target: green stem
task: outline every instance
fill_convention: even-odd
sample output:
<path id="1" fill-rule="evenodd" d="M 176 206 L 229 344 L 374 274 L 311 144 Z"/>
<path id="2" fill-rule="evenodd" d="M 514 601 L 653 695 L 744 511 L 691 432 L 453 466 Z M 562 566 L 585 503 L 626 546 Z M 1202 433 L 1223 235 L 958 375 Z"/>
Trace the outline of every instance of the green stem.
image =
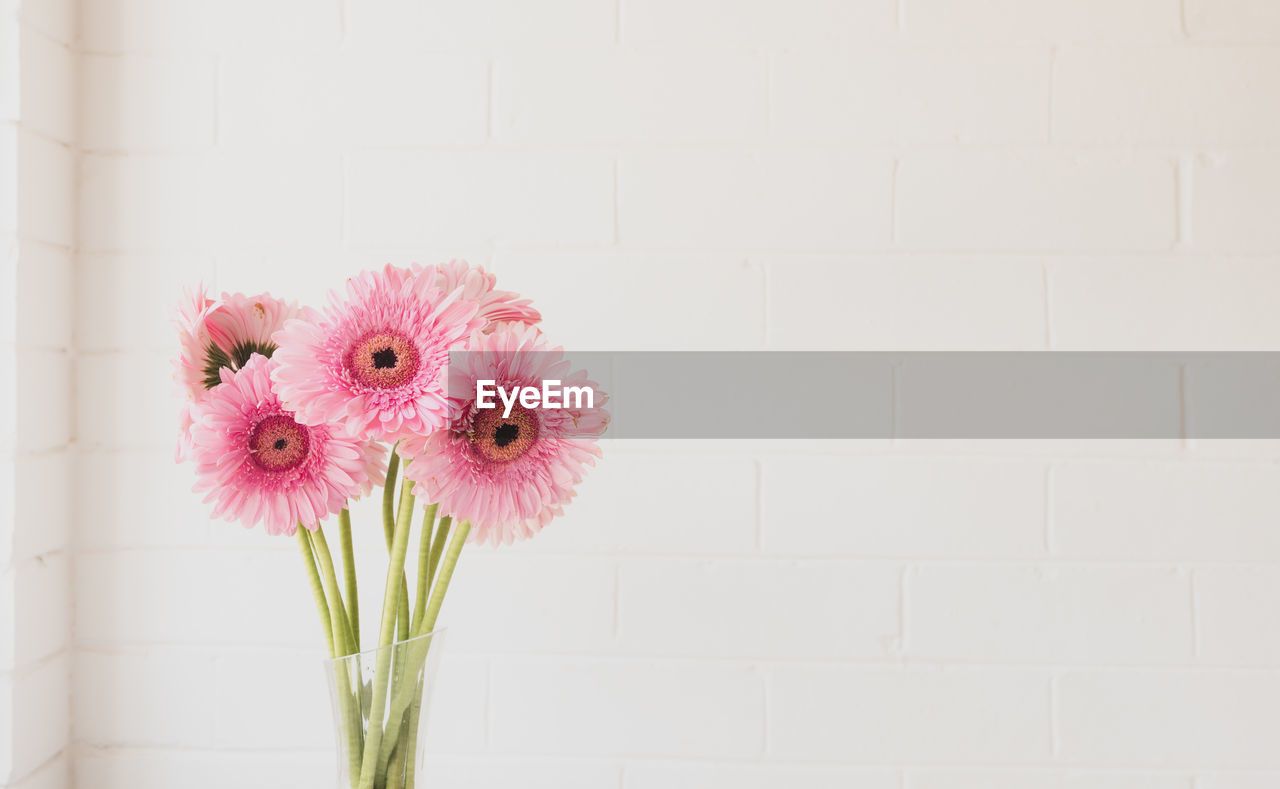
<path id="1" fill-rule="evenodd" d="M 382 505 L 383 524 L 385 540 L 388 551 L 391 550 L 396 521 L 395 501 L 395 484 L 399 467 L 399 458 L 395 451 L 398 443 L 392 447 L 388 463 Z"/>
<path id="2" fill-rule="evenodd" d="M 471 527 L 470 521 L 464 520 L 456 528 L 450 540 L 448 549 L 439 568 L 439 576 L 435 581 L 428 606 L 423 619 L 414 636 L 426 635 L 434 629 L 438 615 L 459 557 L 464 546 Z"/>
<path id="3" fill-rule="evenodd" d="M 305 528 L 299 527 L 297 531 L 297 539 L 310 586 L 324 630 L 324 634 L 330 659 L 336 657 L 331 618 L 309 538 L 309 533 Z"/>
<path id="4" fill-rule="evenodd" d="M 351 521 L 349 509 L 343 508 L 339 514 L 339 524 L 348 616 L 353 638 L 353 653 L 360 652 L 360 640 L 359 603 Z"/>
<path id="5" fill-rule="evenodd" d="M 348 770 L 353 774 L 359 770 L 362 746 L 359 713 L 358 698 L 353 698 L 347 668 L 342 661 L 338 661 L 333 668 L 337 682 L 338 702 L 346 735 L 342 738 L 347 745 Z M 338 630 L 332 619 L 330 607 L 325 603 L 325 594 L 316 562 L 315 542 L 311 533 L 300 525 L 296 532 L 313 596 L 325 627 L 325 638 L 331 659 L 336 659 L 342 648 L 334 635 Z"/>
<path id="6" fill-rule="evenodd" d="M 332 613 L 335 644 L 339 649 L 341 656 L 355 654 L 354 637 L 347 618 L 331 554 L 321 526 L 318 525 L 311 538 L 324 578 L 329 594 L 329 606 Z"/>
<path id="7" fill-rule="evenodd" d="M 421 529 L 418 562 L 416 596 L 413 609 L 414 613 L 411 632 L 417 632 L 427 600 L 427 594 L 430 584 L 430 567 L 432 560 L 432 553 L 431 549 L 434 523 L 438 505 L 431 504 L 426 507 Z"/>
<path id="8" fill-rule="evenodd" d="M 412 481 L 405 480 L 401 495 L 401 507 L 397 519 L 392 546 L 392 554 L 386 580 L 373 692 L 361 771 L 359 789 L 373 789 L 382 740 L 392 656 L 390 646 L 395 633 L 398 601 L 401 595 L 412 513 Z"/>
<path id="9" fill-rule="evenodd" d="M 409 481 L 406 477 L 401 487 L 401 500 L 398 506 L 395 501 L 394 490 L 395 475 L 399 465 L 399 460 L 393 448 L 388 467 L 387 481 L 383 497 L 383 516 L 385 541 L 389 556 L 392 551 L 393 534 L 400 515 L 400 508 L 405 506 L 405 491 Z M 406 640 L 411 631 L 410 626 L 408 588 L 407 575 L 402 580 L 401 598 L 396 612 L 398 625 L 397 640 Z M 412 497 L 409 497 L 409 509 L 412 510 Z"/>
<path id="10" fill-rule="evenodd" d="M 405 781 L 404 785 L 405 789 L 415 789 L 416 779 L 416 756 L 422 701 L 420 689 L 416 689 L 410 711 L 409 727 L 406 745 Z"/>
<path id="11" fill-rule="evenodd" d="M 426 635 L 433 629 L 459 557 L 471 527 L 469 521 L 464 520 L 454 531 L 439 569 L 439 576 L 432 590 L 430 599 L 419 627 L 413 635 L 416 639 Z M 408 650 L 407 667 L 394 689 L 390 717 L 388 721 L 388 732 L 393 738 L 398 737 L 399 726 L 406 710 L 410 707 L 417 684 L 417 670 L 426 656 L 432 639 L 424 639 L 421 644 L 416 643 Z M 389 759 L 389 749 L 395 743 L 385 742 L 379 757 L 381 764 Z"/>
<path id="12" fill-rule="evenodd" d="M 452 523 L 452 518 L 449 516 L 444 516 L 440 521 L 431 555 L 431 560 L 428 572 L 428 581 L 429 585 L 434 582 L 435 575 L 439 564 L 443 556 L 445 544 L 448 537 Z"/>

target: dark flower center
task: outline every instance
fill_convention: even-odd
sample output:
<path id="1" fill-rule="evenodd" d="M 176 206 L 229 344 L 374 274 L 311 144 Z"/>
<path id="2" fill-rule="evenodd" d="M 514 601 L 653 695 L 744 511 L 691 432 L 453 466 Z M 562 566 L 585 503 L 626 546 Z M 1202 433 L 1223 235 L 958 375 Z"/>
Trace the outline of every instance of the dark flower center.
<path id="1" fill-rule="evenodd" d="M 398 361 L 394 350 L 390 347 L 374 352 L 372 356 L 375 369 L 383 369 L 394 368 Z"/>
<path id="2" fill-rule="evenodd" d="M 504 463 L 517 459 L 530 449 L 538 435 L 538 421 L 536 412 L 518 405 L 512 409 L 511 414 L 504 418 L 500 408 L 479 410 L 471 436 L 473 445 L 482 457 L 493 462 Z"/>
<path id="3" fill-rule="evenodd" d="M 409 382 L 419 370 L 420 359 L 416 346 L 403 334 L 388 330 L 368 332 L 349 349 L 344 359 L 347 372 L 359 383 L 368 387 L 381 389 L 399 387 Z"/>
<path id="4" fill-rule="evenodd" d="M 273 472 L 287 471 L 300 465 L 310 453 L 310 429 L 296 422 L 292 417 L 282 414 L 265 417 L 252 430 L 249 437 L 249 447 L 252 459 L 262 469 Z"/>
<path id="5" fill-rule="evenodd" d="M 221 383 L 220 370 L 225 367 L 234 372 L 242 368 L 254 353 L 270 358 L 278 346 L 269 342 L 244 341 L 233 345 L 229 352 L 211 342 L 205 351 L 205 364 L 203 370 L 204 377 L 203 381 L 206 389 L 211 389 Z"/>
<path id="6" fill-rule="evenodd" d="M 519 434 L 519 425 L 510 423 L 504 423 L 494 430 L 493 440 L 495 445 L 500 448 L 504 448 L 518 438 Z"/>

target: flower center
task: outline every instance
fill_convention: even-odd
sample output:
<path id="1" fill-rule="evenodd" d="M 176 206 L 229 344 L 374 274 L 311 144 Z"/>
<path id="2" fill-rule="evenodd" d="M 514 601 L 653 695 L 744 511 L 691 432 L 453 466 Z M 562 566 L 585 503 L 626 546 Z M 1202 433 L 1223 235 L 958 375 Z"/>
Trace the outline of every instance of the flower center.
<path id="1" fill-rule="evenodd" d="M 418 351 L 408 338 L 398 333 L 389 331 L 375 331 L 367 334 L 352 346 L 346 356 L 346 366 L 351 375 L 362 385 L 373 388 L 394 388 L 408 383 L 419 370 L 420 362 Z"/>
<path id="2" fill-rule="evenodd" d="M 538 422 L 535 412 L 516 405 L 510 415 L 504 418 L 501 409 L 486 409 L 478 412 L 472 435 L 472 442 L 479 454 L 490 461 L 502 463 L 511 461 L 523 455 L 532 446 L 538 435 Z"/>
<path id="3" fill-rule="evenodd" d="M 310 430 L 305 426 L 298 423 L 290 416 L 278 414 L 263 419 L 252 429 L 249 439 L 250 452 L 255 463 L 264 470 L 276 472 L 289 470 L 301 464 L 309 454 L 310 444 Z"/>

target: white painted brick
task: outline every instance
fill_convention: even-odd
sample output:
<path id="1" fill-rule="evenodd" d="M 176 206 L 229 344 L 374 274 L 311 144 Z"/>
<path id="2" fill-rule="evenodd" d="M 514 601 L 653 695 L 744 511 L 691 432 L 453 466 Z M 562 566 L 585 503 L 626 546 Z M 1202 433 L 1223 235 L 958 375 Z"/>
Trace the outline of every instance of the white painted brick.
<path id="1" fill-rule="evenodd" d="M 630 654 L 740 658 L 774 658 L 827 659 L 893 655 L 898 641 L 901 569 L 895 565 L 850 564 L 827 562 L 633 560 L 622 563 L 620 577 L 620 649 Z"/>
<path id="2" fill-rule="evenodd" d="M 14 776 L 26 776 L 32 774 L 61 751 L 66 745 L 71 724 L 71 705 L 69 695 L 71 664 L 68 655 L 63 655 L 12 676 L 12 713 L 15 724 L 12 731 L 13 760 L 11 769 Z"/>
<path id="3" fill-rule="evenodd" d="M 1012 41 L 1040 40 L 1055 41 L 1173 41 L 1181 37 L 1179 0 L 1079 0 L 1069 3 L 1061 3 L 1054 0 L 991 0 L 980 3 L 959 3 L 952 0 L 914 0 L 904 7 L 903 33 L 910 38 L 957 40 Z"/>
<path id="4" fill-rule="evenodd" d="M 768 122 L 768 82 L 765 59 L 757 53 L 591 51 L 565 50 L 500 59 L 494 65 L 494 136 L 501 141 L 566 142 L 592 143 L 625 140 L 647 143 L 745 140 L 762 137 Z"/>
<path id="5" fill-rule="evenodd" d="M 1071 558 L 1192 561 L 1273 559 L 1280 555 L 1280 534 L 1267 526 L 1280 518 L 1280 468 L 1247 464 L 1183 464 L 1152 462 L 1078 462 L 1054 466 L 1051 485 L 1053 543 L 1057 554 Z"/>
<path id="6" fill-rule="evenodd" d="M 21 82 L 21 120 L 23 127 L 64 143 L 71 143 L 76 139 L 75 120 L 75 57 L 67 46 L 27 27 L 21 34 L 19 71 L 17 75 Z"/>
<path id="7" fill-rule="evenodd" d="M 1170 257 L 1116 257 L 1055 259 L 1046 263 L 1053 347 L 1058 350 L 1158 350 L 1162 351 L 1273 350 L 1280 348 L 1280 319 L 1267 296 L 1274 283 L 1280 283 L 1275 259 L 1212 257 Z"/>
<path id="8" fill-rule="evenodd" d="M 342 236 L 342 175 L 340 158 L 335 151 L 309 151 L 290 146 L 286 148 L 246 151 L 226 151 L 205 160 L 207 193 L 200 204 L 202 225 L 201 249 L 240 251 L 247 247 L 281 249 L 296 255 L 299 251 L 337 246 Z"/>
<path id="9" fill-rule="evenodd" d="M 73 44 L 77 34 L 76 21 L 80 6 L 73 0 L 21 0 L 18 17 L 26 24 L 52 38 L 65 44 Z"/>
<path id="10" fill-rule="evenodd" d="M 615 641 L 615 562 L 605 559 L 561 559 L 544 557 L 488 555 L 476 551 L 462 560 L 451 586 L 441 622 L 450 628 L 450 652 L 597 652 L 610 649 Z"/>
<path id="11" fill-rule="evenodd" d="M 19 200 L 20 190 L 17 178 L 6 178 L 0 185 L 0 236 L 14 237 L 18 235 L 19 223 Z M 19 139 L 18 126 L 12 123 L 0 123 L 0 162 L 4 162 L 6 172 L 16 172 L 19 165 Z M 6 243 L 7 248 L 14 246 L 14 238 L 9 238 Z"/>
<path id="12" fill-rule="evenodd" d="M 4 448 L 6 454 L 14 451 L 18 446 L 17 433 L 17 381 L 9 380 L 0 380 L 0 447 Z M 17 355 L 13 346 L 0 346 L 0 363 L 7 369 L 17 369 Z"/>
<path id="13" fill-rule="evenodd" d="M 542 762 L 534 761 L 496 761 L 485 757 L 427 757 L 425 772 L 434 784 L 461 789 L 506 789 L 515 785 L 532 789 L 616 789 L 620 784 L 620 767 L 606 763 L 567 761 Z"/>
<path id="14" fill-rule="evenodd" d="M 1024 151 L 923 151 L 906 154 L 898 165 L 896 187 L 896 240 L 904 246 L 927 249 L 1054 250 L 1152 250 L 1169 248 L 1174 239 L 1174 169 L 1171 162 L 1152 156 L 1093 153 L 1074 156 L 1028 150 Z"/>
<path id="15" fill-rule="evenodd" d="M 211 259 L 196 255 L 189 259 L 177 260 L 165 255 L 117 255 L 93 254 L 78 258 L 74 288 L 77 296 L 76 347 L 83 351 L 97 351 L 155 349 L 177 354 L 177 337 L 171 322 L 184 287 L 194 287 L 201 282 L 212 288 L 215 278 L 215 267 Z M 147 309 L 120 309 L 119 304 L 130 301 L 149 304 Z"/>
<path id="16" fill-rule="evenodd" d="M 140 551 L 82 553 L 76 560 L 76 642 L 100 647 L 115 643 L 248 644 L 311 646 L 322 649 L 321 630 L 297 550 L 243 552 L 198 550 Z M 258 532 L 264 546 L 271 538 Z"/>
<path id="17" fill-rule="evenodd" d="M 540 661 L 515 663 L 500 662 L 493 665 L 490 710 L 490 747 L 500 753 L 698 757 L 741 757 L 759 754 L 763 748 L 764 694 L 760 676 L 751 668 L 636 662 L 553 663 Z"/>
<path id="18" fill-rule="evenodd" d="M 1044 554 L 1045 469 L 1039 461 L 955 459 L 951 460 L 823 457 L 820 462 L 802 462 L 782 457 L 765 460 L 762 477 L 763 543 L 767 552 L 787 554 L 850 554 L 862 556 L 1030 557 Z M 838 513 L 832 511 L 833 497 L 840 499 Z"/>
<path id="19" fill-rule="evenodd" d="M 1060 679 L 1057 733 L 1064 762 L 1097 765 L 1181 767 L 1275 768 L 1280 760 L 1270 733 L 1276 729 L 1280 715 L 1280 679 L 1275 674 L 1194 671 L 1124 672 L 1069 673 Z"/>
<path id="20" fill-rule="evenodd" d="M 1170 775 L 1166 774 L 1154 775 L 1147 773 L 1116 772 L 1103 774 L 1094 773 L 1074 774 L 1069 773 L 1063 777 L 1063 789 L 1191 789 L 1193 779 L 1186 775 Z"/>
<path id="21" fill-rule="evenodd" d="M 900 789 L 901 785 L 897 772 L 889 769 L 865 769 L 822 767 L 760 765 L 738 766 L 668 765 L 663 764 L 637 763 L 626 766 L 624 789 L 774 789 L 785 786 L 794 789 Z"/>
<path id="22" fill-rule="evenodd" d="M 348 187 L 350 239 L 355 246 L 417 245 L 445 242 L 464 243 L 488 240 L 568 244 L 611 242 L 614 232 L 613 164 L 607 156 L 587 153 L 538 153 L 492 152 L 444 153 L 392 151 L 358 151 L 350 156 Z"/>
<path id="23" fill-rule="evenodd" d="M 214 659 L 215 706 L 213 744 L 221 748 L 254 749 L 323 748 L 335 742 L 335 732 L 323 660 L 323 651 L 263 650 L 256 649 L 220 655 Z"/>
<path id="24" fill-rule="evenodd" d="M 895 12 L 893 3 L 888 0 L 806 0 L 788 3 L 785 9 L 767 0 L 736 2 L 732 0 L 623 0 L 621 32 L 623 42 L 696 43 L 711 41 L 724 45 L 751 46 L 836 44 L 872 38 L 886 38 L 894 34 Z"/>
<path id="25" fill-rule="evenodd" d="M 14 558 L 23 560 L 67 548 L 70 541 L 72 509 L 72 496 L 68 495 L 72 478 L 73 459 L 70 450 L 32 455 L 20 455 L 13 469 L 13 493 L 5 500 L 13 502 L 13 518 L 17 527 L 13 542 Z"/>
<path id="26" fill-rule="evenodd" d="M 68 354 L 58 351 L 20 350 L 17 354 L 17 407 L 19 416 L 17 439 L 19 449 L 30 451 L 41 451 L 65 446 L 72 437 L 73 398 L 71 361 Z"/>
<path id="27" fill-rule="evenodd" d="M 500 276 L 500 286 L 530 296 L 545 318 L 542 325 L 550 338 L 570 350 L 633 351 L 671 350 L 749 350 L 762 348 L 765 328 L 765 273 L 761 266 L 734 256 L 536 252 L 505 252 L 496 252 L 493 270 Z M 670 322 L 651 320 L 655 303 L 682 319 Z M 709 309 L 708 294 L 715 294 L 716 307 Z M 583 291 L 594 294 L 588 301 L 581 298 Z M 673 289 L 674 280 L 682 284 Z"/>
<path id="28" fill-rule="evenodd" d="M 780 138 L 848 144 L 959 143 L 989 142 L 1032 143 L 1047 140 L 1050 58 L 1046 47 L 990 47 L 982 49 L 920 48 L 857 48 L 843 52 L 807 51 L 778 55 L 774 60 L 772 91 L 774 106 L 773 133 Z"/>
<path id="29" fill-rule="evenodd" d="M 1007 770 L 934 770 L 915 773 L 909 771 L 905 789 L 1191 789 L 1191 777 L 1179 775 L 1156 775 L 1134 771 L 1075 773 L 1052 770 Z"/>
<path id="30" fill-rule="evenodd" d="M 341 239 L 341 169 L 338 155 L 297 150 L 266 150 L 202 157 L 188 156 L 84 157 L 81 199 L 81 247 L 88 251 L 147 251 L 185 249 L 197 244 L 203 255 L 210 250 L 257 248 L 290 248 L 296 250 L 336 245 Z"/>
<path id="31" fill-rule="evenodd" d="M 21 83 L 19 70 L 22 28 L 15 13 L 0 13 L 0 43 L 4 44 L 0 51 L 5 52 L 2 62 L 4 71 L 0 71 L 0 121 L 17 122 L 21 116 Z M 13 123 L 6 123 L 1 127 L 9 136 L 17 129 Z M 6 158 L 6 163 L 12 159 Z"/>
<path id="32" fill-rule="evenodd" d="M 199 54 L 187 56 L 83 56 L 80 66 L 81 89 L 84 100 L 81 106 L 80 146 L 87 151 L 137 151 L 199 149 L 213 144 L 215 131 L 216 65 L 213 57 Z"/>
<path id="33" fill-rule="evenodd" d="M 281 250 L 246 253 L 228 252 L 218 256 L 213 265 L 216 270 L 217 292 L 266 292 L 306 305 L 319 305 L 327 302 L 328 294 L 335 289 L 341 291 L 345 279 L 358 271 L 383 266 L 384 257 L 376 253 L 365 254 L 358 262 L 349 263 L 339 273 L 317 263 L 304 279 L 297 276 L 296 255 L 285 249 Z M 317 257 L 323 255 L 324 251 L 316 250 Z M 423 260 L 439 259 L 422 257 Z"/>
<path id="34" fill-rule="evenodd" d="M 1218 252 L 1227 251 L 1263 252 L 1280 250 L 1280 226 L 1271 220 L 1280 204 L 1280 154 L 1243 150 L 1229 153 L 1198 157 L 1194 164 L 1185 168 L 1182 177 L 1191 179 L 1190 226 L 1187 233 L 1190 246 L 1197 250 Z"/>
<path id="35" fill-rule="evenodd" d="M 790 256 L 770 256 L 758 259 L 768 267 L 769 295 L 769 347 L 796 350 L 1040 350 L 1045 344 L 1044 282 L 1040 260 L 1032 258 L 948 257 L 841 258 Z"/>
<path id="36" fill-rule="evenodd" d="M 29 348 L 66 349 L 71 348 L 71 335 L 75 314 L 69 294 L 73 291 L 73 275 L 74 257 L 69 250 L 31 242 L 23 242 L 18 247 L 16 282 L 17 291 L 21 296 L 15 305 L 16 341 Z"/>
<path id="37" fill-rule="evenodd" d="M 1280 614 L 1280 569 L 1273 565 L 1260 566 L 1212 567 L 1200 568 L 1195 571 L 1199 655 L 1205 662 L 1273 666 L 1280 665 L 1280 638 L 1273 628 L 1259 625 Z"/>
<path id="38" fill-rule="evenodd" d="M 221 789 L 231 784 L 244 789 L 270 789 L 287 785 L 322 786 L 334 780 L 336 773 L 336 758 L 333 754 L 313 751 L 301 753 L 154 749 L 113 747 L 109 749 L 75 749 L 75 773 L 82 782 L 92 775 L 91 789 L 137 789 L 141 787 L 182 786 L 188 789 Z"/>
<path id="39" fill-rule="evenodd" d="M 444 653 L 441 659 L 429 703 L 428 718 L 426 722 L 425 745 L 427 752 L 433 754 L 473 754 L 487 749 L 487 729 L 489 721 L 490 668 L 488 662 L 451 656 L 447 640 Z"/>
<path id="40" fill-rule="evenodd" d="M 772 669 L 769 690 L 769 746 L 772 754 L 794 760 L 969 764 L 1000 763 L 1034 763 L 1050 758 L 1050 695 L 1048 677 L 1029 672 L 901 670 L 797 666 Z"/>
<path id="41" fill-rule="evenodd" d="M 1114 47 L 1110 48 L 1066 48 L 1058 53 L 1054 65 L 1053 112 L 1053 140 L 1061 142 L 1082 143 L 1241 144 L 1274 142 L 1280 138 L 1280 113 L 1266 113 L 1268 86 L 1280 78 L 1280 52 L 1268 48 L 1178 47 L 1136 49 Z"/>
<path id="42" fill-rule="evenodd" d="M 1157 568 L 969 566 L 934 566 L 910 567 L 907 574 L 906 643 L 909 654 L 932 659 L 1007 662 L 1138 664 L 1190 662 L 1194 651 L 1190 577 L 1185 571 Z"/>
<path id="43" fill-rule="evenodd" d="M 6 503 L 0 506 L 0 567 L 11 568 L 15 552 L 16 524 L 17 520 L 15 516 L 16 508 Z M 14 502 L 17 479 L 16 465 L 10 453 L 0 454 L 0 502 Z M 9 624 L 0 624 L 0 629 L 7 628 Z"/>
<path id="44" fill-rule="evenodd" d="M 170 442 L 150 450 L 81 453 L 77 460 L 76 476 L 83 500 L 95 502 L 93 508 L 81 507 L 75 513 L 76 548 L 187 546 L 208 543 L 210 530 L 242 530 L 241 525 L 219 521 L 210 523 L 208 505 L 202 503 L 202 496 L 191 492 L 195 479 L 191 465 L 177 465 L 174 460 L 174 446 L 177 440 L 177 414 L 174 410 L 171 422 L 172 434 Z M 166 421 L 165 412 L 160 412 L 156 421 Z"/>
<path id="45" fill-rule="evenodd" d="M 435 53 L 406 50 L 374 53 L 333 53 L 268 57 L 247 53 L 226 58 L 221 66 L 219 126 L 220 140 L 233 146 L 296 145 L 299 140 L 317 139 L 323 143 L 346 140 L 365 145 L 420 145 L 438 143 L 483 141 L 487 135 L 489 95 L 488 63 L 478 55 Z"/>
<path id="46" fill-rule="evenodd" d="M 65 649 L 70 643 L 72 613 L 71 598 L 72 579 L 66 554 L 54 554 L 27 560 L 15 568 L 14 582 L 14 621 L 12 666 L 21 667 L 34 665 Z"/>
<path id="47" fill-rule="evenodd" d="M 3 674 L 0 678 L 0 774 L 7 782 L 13 773 L 14 725 L 13 683 L 11 677 Z"/>
<path id="48" fill-rule="evenodd" d="M 112 652 L 77 651 L 75 663 L 73 698 L 77 701 L 73 727 L 76 742 L 89 745 L 180 745 L 208 747 L 212 743 L 216 693 L 213 658 L 207 654 L 188 650 L 149 649 Z M 296 668 L 287 664 L 279 667 L 281 675 L 295 672 Z"/>
<path id="49" fill-rule="evenodd" d="M 829 250 L 856 247 L 885 247 L 889 243 L 892 165 L 887 156 L 837 152 L 743 153 L 702 151 L 623 156 L 619 164 L 619 199 L 620 237 L 624 244 L 660 247 L 686 246 L 732 248 Z"/>
<path id="50" fill-rule="evenodd" d="M 533 5 L 517 0 L 479 0 L 465 4 L 434 0 L 363 0 L 349 8 L 351 39 L 356 48 L 384 48 L 391 44 L 447 46 L 505 45 L 527 42 L 535 45 L 608 44 L 615 40 L 617 25 L 616 3 L 597 0 L 554 0 Z"/>
<path id="51" fill-rule="evenodd" d="M 200 160 L 191 157 L 165 156 L 114 157 L 86 155 L 81 158 L 81 173 L 79 211 L 79 247 L 86 251 L 180 249 L 200 238 L 202 192 L 206 193 Z"/>
<path id="52" fill-rule="evenodd" d="M 686 555 L 754 553 L 757 533 L 756 464 L 748 457 L 729 455 L 641 455 L 608 452 L 590 473 L 562 518 L 557 519 L 534 539 L 502 550 L 568 553 L 668 553 L 675 549 Z M 655 491 L 661 491 L 661 502 L 655 501 Z"/>
<path id="53" fill-rule="evenodd" d="M 1220 773 L 1201 774 L 1197 777 L 1195 789 L 1268 789 L 1275 786 L 1280 779 L 1280 773 L 1271 772 L 1267 773 L 1256 773 L 1252 772 L 1228 774 Z"/>
<path id="54" fill-rule="evenodd" d="M 126 448 L 153 447 L 172 451 L 176 445 L 178 402 L 173 393 L 169 356 L 156 353 L 140 353 L 126 354 L 110 353 L 79 357 L 76 369 L 77 380 L 95 382 L 94 397 L 77 399 L 76 438 L 88 447 Z"/>
<path id="55" fill-rule="evenodd" d="M 11 789 L 64 789 L 71 784 L 70 759 L 64 751 L 25 777 L 10 785 Z"/>
<path id="56" fill-rule="evenodd" d="M 74 204 L 76 189 L 76 166 L 74 154 L 65 146 L 24 131 L 18 137 L 18 170 L 20 174 L 17 187 L 18 234 L 23 238 L 68 247 L 72 246 L 75 233 L 73 212 L 68 209 Z"/>
<path id="57" fill-rule="evenodd" d="M 214 5 L 195 0 L 93 0 L 80 10 L 84 52 L 115 53 L 138 51 L 189 51 L 193 47 L 208 49 L 307 50 L 336 48 L 343 38 L 339 6 L 305 0 L 231 0 Z"/>
<path id="58" fill-rule="evenodd" d="M 6 567 L 0 574 L 0 633 L 4 633 L 4 638 L 0 642 L 0 674 L 7 674 L 15 668 L 17 648 L 16 640 L 17 624 L 17 570 Z M 0 706 L 0 723 L 7 711 L 6 706 Z M 0 682 L 0 689 L 7 690 L 8 678 Z M 0 738 L 0 743 L 6 742 L 7 738 Z M 4 765 L 0 760 L 0 768 Z M 0 776 L 5 774 L 0 770 Z"/>
<path id="59" fill-rule="evenodd" d="M 1187 29 L 1193 38 L 1235 42 L 1246 41 L 1275 41 L 1280 39 L 1280 8 L 1268 0 L 1186 0 L 1185 13 Z"/>

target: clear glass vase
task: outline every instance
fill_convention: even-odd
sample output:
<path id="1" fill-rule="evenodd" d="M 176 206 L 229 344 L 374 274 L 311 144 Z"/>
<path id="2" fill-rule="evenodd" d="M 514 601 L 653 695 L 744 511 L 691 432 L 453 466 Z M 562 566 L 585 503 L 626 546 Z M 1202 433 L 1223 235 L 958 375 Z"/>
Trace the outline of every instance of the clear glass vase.
<path id="1" fill-rule="evenodd" d="M 413 789 L 426 783 L 420 779 L 426 722 L 444 634 L 442 629 L 419 637 L 394 643 L 386 647 L 326 661 L 326 666 L 336 725 L 338 752 L 338 789 Z"/>

